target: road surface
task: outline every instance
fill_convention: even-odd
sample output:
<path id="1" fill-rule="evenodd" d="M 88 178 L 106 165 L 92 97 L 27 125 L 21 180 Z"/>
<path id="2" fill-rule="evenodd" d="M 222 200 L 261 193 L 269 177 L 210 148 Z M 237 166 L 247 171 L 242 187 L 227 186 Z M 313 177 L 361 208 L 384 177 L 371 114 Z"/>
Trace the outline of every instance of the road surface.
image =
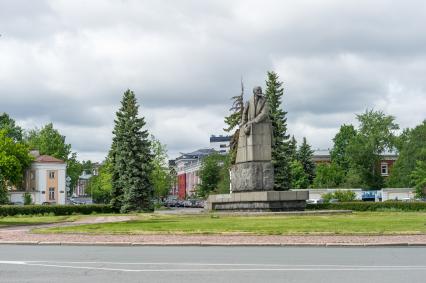
<path id="1" fill-rule="evenodd" d="M 357 282 L 425 282 L 426 274 L 426 247 L 361 247 L 357 248 L 305 247 L 166 247 L 122 247 L 100 246 L 44 246 L 0 245 L 0 282 L 103 282 L 195 282 L 199 283 L 220 282 L 342 282 L 346 283 Z"/>

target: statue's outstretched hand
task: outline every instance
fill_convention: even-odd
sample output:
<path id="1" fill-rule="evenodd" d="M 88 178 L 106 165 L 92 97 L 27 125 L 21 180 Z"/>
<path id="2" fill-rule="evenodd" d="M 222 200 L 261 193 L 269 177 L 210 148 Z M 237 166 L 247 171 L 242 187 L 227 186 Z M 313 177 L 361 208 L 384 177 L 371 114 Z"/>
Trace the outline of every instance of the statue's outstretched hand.
<path id="1" fill-rule="evenodd" d="M 253 123 L 249 122 L 245 124 L 243 129 L 245 134 L 248 135 L 250 135 L 251 131 L 251 124 Z"/>

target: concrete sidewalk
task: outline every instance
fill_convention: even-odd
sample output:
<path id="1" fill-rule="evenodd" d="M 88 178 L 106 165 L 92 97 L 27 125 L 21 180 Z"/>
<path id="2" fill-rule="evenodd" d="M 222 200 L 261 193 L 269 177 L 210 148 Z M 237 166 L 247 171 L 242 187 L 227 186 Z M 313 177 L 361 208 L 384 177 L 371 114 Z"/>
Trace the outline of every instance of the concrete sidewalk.
<path id="1" fill-rule="evenodd" d="M 407 235 L 365 236 L 323 235 L 319 236 L 311 235 L 290 236 L 282 235 L 267 235 L 263 236 L 243 235 L 184 235 L 180 234 L 168 235 L 161 234 L 127 235 L 99 235 L 77 234 L 33 234 L 29 230 L 21 229 L 7 230 L 0 231 L 0 244 L 22 244 L 45 245 L 129 245 L 166 246 L 426 246 L 426 235 Z"/>

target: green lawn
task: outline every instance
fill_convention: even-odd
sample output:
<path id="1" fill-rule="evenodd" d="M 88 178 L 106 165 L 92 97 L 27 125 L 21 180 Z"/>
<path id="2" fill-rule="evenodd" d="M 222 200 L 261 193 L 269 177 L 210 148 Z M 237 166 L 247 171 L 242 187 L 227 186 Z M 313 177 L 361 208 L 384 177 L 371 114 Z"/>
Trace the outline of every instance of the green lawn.
<path id="1" fill-rule="evenodd" d="M 26 216 L 14 216 L 0 217 L 0 228 L 4 227 L 13 226 L 31 225 L 55 223 L 69 221 L 74 221 L 78 219 L 80 217 L 75 215 L 71 216 L 30 216 L 24 215 Z"/>
<path id="2" fill-rule="evenodd" d="M 426 212 L 355 212 L 351 214 L 327 215 L 285 216 L 281 215 L 261 216 L 237 216 L 215 215 L 141 215 L 139 220 L 117 223 L 92 224 L 69 227 L 61 227 L 35 230 L 39 233 L 79 233 L 102 234 L 144 234 L 151 233 L 170 234 L 174 233 L 195 234 L 226 234 L 231 233 L 265 235 L 332 234 L 371 235 L 394 234 L 426 234 Z"/>

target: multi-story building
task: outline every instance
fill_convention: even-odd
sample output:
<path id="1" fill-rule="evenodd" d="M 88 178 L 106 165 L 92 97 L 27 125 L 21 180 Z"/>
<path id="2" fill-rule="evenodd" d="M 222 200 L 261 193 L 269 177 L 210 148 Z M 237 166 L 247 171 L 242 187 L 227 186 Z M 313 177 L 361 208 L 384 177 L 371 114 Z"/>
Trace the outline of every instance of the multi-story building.
<path id="1" fill-rule="evenodd" d="M 46 155 L 39 155 L 38 151 L 32 151 L 31 153 L 35 158 L 30 167 L 25 171 L 23 185 L 20 189 L 12 189 L 10 192 L 10 202 L 15 203 L 19 203 L 23 202 L 23 197 L 25 193 L 30 194 L 34 204 L 41 204 L 45 203 L 56 204 L 65 204 L 66 190 L 65 188 L 66 184 L 66 163 L 62 160 Z"/>
<path id="2" fill-rule="evenodd" d="M 86 191 L 89 182 L 93 175 L 92 174 L 88 174 L 84 169 L 82 175 L 79 176 L 76 187 L 74 191 L 74 196 L 78 197 L 82 196 L 86 196 L 88 194 L 87 189 Z"/>
<path id="3" fill-rule="evenodd" d="M 216 150 L 210 148 L 206 149 L 200 149 L 196 151 L 188 153 L 184 153 L 173 161 L 170 161 L 174 166 L 177 176 L 177 188 L 172 188 L 172 193 L 178 196 L 179 199 L 184 199 L 188 196 L 194 195 L 196 192 L 197 186 L 200 182 L 199 175 L 198 173 L 201 167 L 202 161 L 203 158 L 213 153 L 217 152 Z"/>
<path id="4" fill-rule="evenodd" d="M 211 135 L 210 138 L 210 148 L 214 149 L 218 152 L 224 154 L 229 152 L 230 146 L 231 136 L 227 136 L 219 135 L 220 136 Z"/>
<path id="5" fill-rule="evenodd" d="M 395 161 L 397 160 L 398 156 L 396 153 L 386 153 L 382 155 L 381 163 L 377 166 L 380 166 L 380 171 L 382 176 L 385 177 L 389 176 L 392 167 Z M 330 151 L 328 150 L 315 150 L 314 152 L 313 159 L 314 161 L 317 165 L 323 163 L 329 163 L 331 162 L 331 158 Z"/>

